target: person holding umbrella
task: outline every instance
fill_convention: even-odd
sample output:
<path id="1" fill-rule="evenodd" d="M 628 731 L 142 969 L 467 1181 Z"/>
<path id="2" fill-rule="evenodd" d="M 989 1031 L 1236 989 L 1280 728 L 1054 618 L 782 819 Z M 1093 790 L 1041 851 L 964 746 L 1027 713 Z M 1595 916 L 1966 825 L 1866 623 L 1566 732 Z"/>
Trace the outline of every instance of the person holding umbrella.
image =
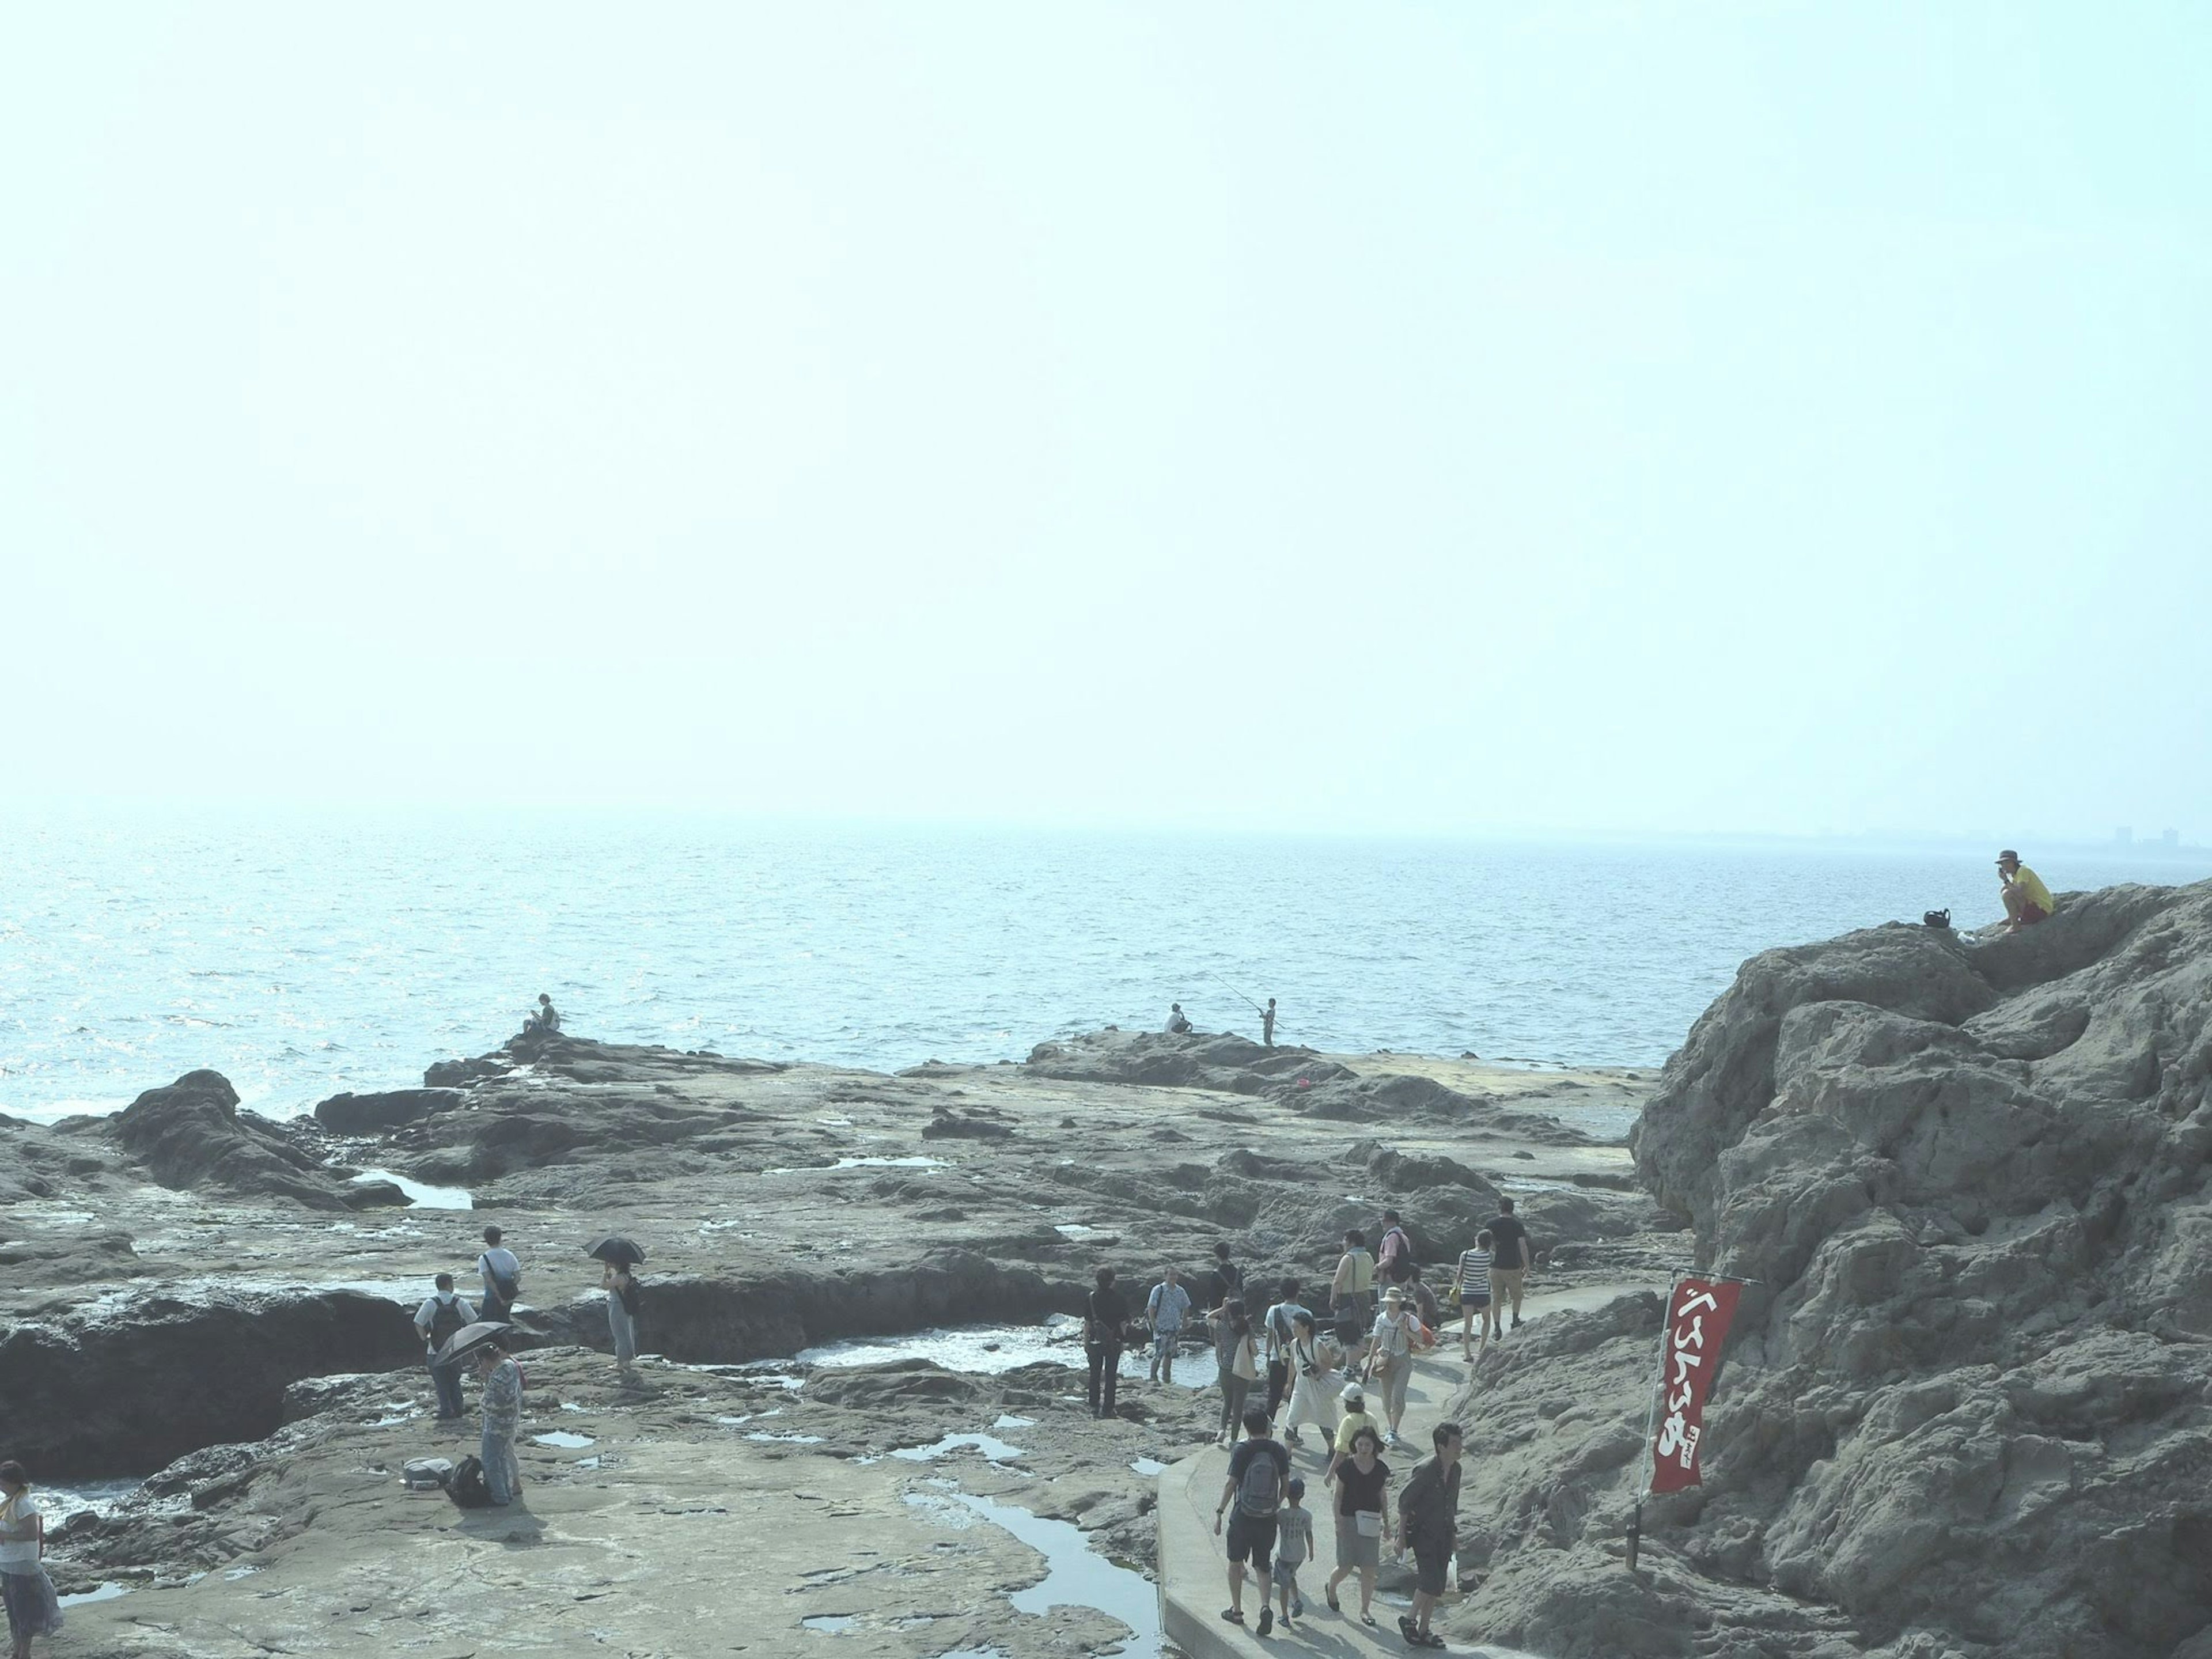
<path id="1" fill-rule="evenodd" d="M 641 1291 L 632 1269 L 644 1261 L 643 1252 L 629 1238 L 611 1235 L 591 1247 L 587 1254 L 603 1262 L 602 1288 L 606 1293 L 611 1337 L 617 1362 L 627 1379 L 637 1353 L 635 1321 L 641 1300 Z"/>
<path id="2" fill-rule="evenodd" d="M 514 1447 L 521 1409 L 522 1381 L 520 1369 L 503 1346 L 504 1328 L 482 1342 L 475 1351 L 482 1384 L 483 1428 L 478 1455 L 493 1503 L 504 1506 L 519 1499 L 521 1479 Z"/>

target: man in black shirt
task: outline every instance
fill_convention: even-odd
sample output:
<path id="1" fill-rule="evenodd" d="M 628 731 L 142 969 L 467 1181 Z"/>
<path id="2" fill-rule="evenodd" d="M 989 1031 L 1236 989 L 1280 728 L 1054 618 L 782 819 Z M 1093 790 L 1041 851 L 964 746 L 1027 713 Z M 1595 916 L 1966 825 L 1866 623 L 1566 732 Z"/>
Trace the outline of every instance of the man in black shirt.
<path id="1" fill-rule="evenodd" d="M 1226 1547 L 1231 1607 L 1221 1614 L 1224 1621 L 1243 1624 L 1242 1596 L 1247 1559 L 1257 1581 L 1261 1603 L 1255 1631 L 1263 1638 L 1272 1630 L 1273 1620 L 1267 1596 L 1271 1563 L 1278 1528 L 1278 1516 L 1291 1469 L 1288 1449 L 1271 1437 L 1268 1413 L 1256 1407 L 1245 1411 L 1243 1420 L 1247 1437 L 1232 1450 L 1216 1519 L 1216 1534 L 1222 1533 L 1224 1514 L 1235 1504 L 1235 1514 L 1227 1528 Z"/>
<path id="2" fill-rule="evenodd" d="M 1398 1550 L 1413 1549 L 1416 1565 L 1416 1583 L 1412 1615 L 1400 1618 L 1401 1632 L 1411 1645 L 1441 1649 L 1446 1644 L 1429 1628 L 1433 1609 L 1446 1589 L 1455 1548 L 1462 1447 L 1462 1430 L 1455 1423 L 1438 1424 L 1432 1434 L 1434 1455 L 1416 1468 L 1400 1498 Z"/>
<path id="3" fill-rule="evenodd" d="M 1223 1240 L 1213 1246 L 1214 1265 L 1210 1273 L 1208 1288 L 1211 1297 L 1208 1309 L 1218 1309 L 1229 1300 L 1242 1296 L 1243 1286 L 1243 1274 L 1231 1261 L 1231 1246 Z"/>
<path id="4" fill-rule="evenodd" d="M 1093 1418 L 1104 1418 L 1115 1415 L 1115 1393 L 1129 1312 L 1126 1300 L 1115 1287 L 1115 1271 L 1109 1267 L 1097 1269 L 1095 1290 L 1088 1295 L 1085 1311 L 1085 1343 L 1088 1370 L 1088 1400 Z"/>
<path id="5" fill-rule="evenodd" d="M 1492 1239 L 1491 1269 L 1492 1291 L 1500 1314 L 1510 1299 L 1512 1312 L 1511 1328 L 1518 1328 L 1522 1325 L 1521 1308 L 1527 1275 L 1534 1261 L 1528 1231 L 1514 1214 L 1515 1202 L 1510 1197 L 1499 1200 L 1500 1214 L 1486 1224 Z"/>

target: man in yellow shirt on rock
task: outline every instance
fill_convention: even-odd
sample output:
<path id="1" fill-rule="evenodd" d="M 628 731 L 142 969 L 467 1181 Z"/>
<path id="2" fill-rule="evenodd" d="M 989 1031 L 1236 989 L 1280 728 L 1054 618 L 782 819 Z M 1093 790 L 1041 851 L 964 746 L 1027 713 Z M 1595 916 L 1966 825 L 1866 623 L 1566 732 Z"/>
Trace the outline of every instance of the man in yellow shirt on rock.
<path id="1" fill-rule="evenodd" d="M 2030 867 L 2023 866 L 2016 852 L 2008 848 L 2000 854 L 1996 861 L 2008 933 L 2048 919 L 2056 907 L 2049 889 Z"/>

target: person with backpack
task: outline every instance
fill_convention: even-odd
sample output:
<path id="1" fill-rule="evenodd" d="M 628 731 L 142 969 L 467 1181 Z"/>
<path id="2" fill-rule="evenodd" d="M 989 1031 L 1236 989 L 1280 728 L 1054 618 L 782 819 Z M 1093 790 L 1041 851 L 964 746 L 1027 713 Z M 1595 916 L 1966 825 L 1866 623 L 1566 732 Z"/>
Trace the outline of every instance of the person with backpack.
<path id="1" fill-rule="evenodd" d="M 476 1261 L 483 1291 L 479 1306 L 483 1321 L 508 1322 L 520 1289 L 520 1261 L 512 1251 L 503 1247 L 501 1230 L 495 1225 L 485 1228 L 483 1237 L 486 1248 Z"/>
<path id="2" fill-rule="evenodd" d="M 1354 1228 L 1344 1235 L 1345 1248 L 1333 1275 L 1330 1288 L 1330 1308 L 1334 1317 L 1339 1344 L 1353 1364 L 1361 1357 L 1358 1349 L 1375 1314 L 1373 1259 L 1365 1248 L 1365 1235 Z"/>
<path id="3" fill-rule="evenodd" d="M 1410 1278 L 1414 1261 L 1413 1246 L 1398 1211 L 1386 1208 L 1382 1212 L 1383 1230 L 1377 1248 L 1376 1274 L 1386 1285 L 1403 1286 Z"/>
<path id="4" fill-rule="evenodd" d="M 1218 1371 L 1218 1379 L 1222 1393 L 1222 1413 L 1217 1439 L 1225 1448 L 1234 1443 L 1237 1426 L 1243 1417 L 1251 1385 L 1258 1375 L 1258 1352 L 1255 1331 L 1243 1301 L 1232 1298 L 1207 1316 L 1214 1333 Z"/>
<path id="5" fill-rule="evenodd" d="M 626 1380 L 630 1377 L 637 1351 L 635 1319 L 641 1305 L 641 1290 L 629 1261 L 622 1260 L 604 1263 L 602 1287 L 606 1293 L 611 1345 L 618 1367 Z"/>
<path id="6" fill-rule="evenodd" d="M 1162 1281 L 1151 1289 L 1146 1305 L 1146 1316 L 1153 1336 L 1149 1381 L 1171 1382 L 1174 1358 L 1182 1325 L 1192 1306 L 1189 1292 L 1179 1283 L 1179 1270 L 1172 1265 L 1164 1267 Z"/>
<path id="7" fill-rule="evenodd" d="M 482 1379 L 481 1402 L 483 1426 L 478 1455 L 492 1504 L 503 1506 L 518 1498 L 522 1480 L 514 1449 L 522 1402 L 523 1381 L 519 1366 L 497 1340 L 488 1341 L 477 1353 L 479 1374 Z"/>
<path id="8" fill-rule="evenodd" d="M 1115 1273 L 1111 1267 L 1102 1267 L 1096 1271 L 1096 1285 L 1086 1299 L 1084 1339 L 1088 1374 L 1087 1397 L 1092 1418 L 1102 1419 L 1115 1416 L 1115 1394 L 1129 1316 L 1127 1300 L 1115 1286 Z"/>
<path id="9" fill-rule="evenodd" d="M 1267 1386 L 1266 1408 L 1273 1420 L 1289 1391 L 1292 1375 L 1291 1352 L 1295 1338 L 1296 1320 L 1304 1314 L 1310 1321 L 1310 1312 L 1298 1302 L 1299 1283 L 1295 1278 L 1284 1279 L 1279 1287 L 1279 1299 L 1265 1311 L 1261 1327 Z"/>
<path id="10" fill-rule="evenodd" d="M 11 1460 L 0 1462 L 0 1595 L 11 1639 L 12 1659 L 30 1659 L 32 1638 L 60 1632 L 65 1622 L 55 1589 L 42 1564 L 45 1537 L 44 1518 L 23 1464 Z"/>
<path id="11" fill-rule="evenodd" d="M 1243 1624 L 1243 1592 L 1247 1560 L 1257 1580 L 1261 1602 L 1256 1631 L 1263 1638 L 1273 1629 L 1273 1617 L 1269 1601 L 1271 1560 L 1278 1530 L 1278 1519 L 1291 1469 L 1288 1450 L 1270 1437 L 1267 1415 L 1256 1407 L 1245 1411 L 1243 1420 L 1247 1437 L 1233 1449 L 1216 1517 L 1215 1534 L 1222 1534 L 1224 1520 L 1233 1502 L 1236 1511 L 1227 1528 L 1226 1547 L 1231 1606 L 1220 1616 L 1229 1623 Z"/>
<path id="12" fill-rule="evenodd" d="M 435 1391 L 437 1420 L 443 1422 L 456 1420 L 463 1417 L 465 1410 L 458 1365 L 440 1361 L 437 1355 L 453 1334 L 477 1319 L 476 1310 L 455 1291 L 452 1274 L 441 1272 L 434 1277 L 434 1294 L 420 1306 L 413 1322 L 426 1344 L 428 1367 Z"/>
<path id="13" fill-rule="evenodd" d="M 1447 1644 L 1430 1629 L 1432 1611 L 1446 1589 L 1455 1551 L 1463 1437 L 1456 1422 L 1437 1424 L 1432 1433 L 1433 1455 L 1415 1468 L 1400 1497 L 1397 1553 L 1411 1548 L 1416 1563 L 1416 1585 L 1411 1616 L 1401 1616 L 1399 1626 L 1409 1645 L 1441 1649 Z"/>

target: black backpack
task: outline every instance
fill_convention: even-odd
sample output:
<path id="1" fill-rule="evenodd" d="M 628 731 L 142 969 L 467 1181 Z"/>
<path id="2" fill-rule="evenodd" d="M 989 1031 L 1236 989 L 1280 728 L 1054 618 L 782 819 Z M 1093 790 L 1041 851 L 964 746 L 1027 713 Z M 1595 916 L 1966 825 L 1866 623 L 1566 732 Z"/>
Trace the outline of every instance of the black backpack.
<path id="1" fill-rule="evenodd" d="M 429 1344 L 434 1351 L 441 1349 L 451 1337 L 463 1328 L 468 1322 L 462 1311 L 459 1298 L 455 1297 L 441 1300 L 433 1312 L 428 1331 Z"/>
<path id="2" fill-rule="evenodd" d="M 617 1292 L 618 1297 L 627 1315 L 635 1320 L 641 1308 L 642 1296 L 641 1285 L 633 1274 L 626 1279 Z"/>
<path id="3" fill-rule="evenodd" d="M 464 1458 L 447 1479 L 445 1492 L 456 1506 L 466 1510 L 495 1506 L 480 1458 L 472 1455 Z"/>
<path id="4" fill-rule="evenodd" d="M 1951 912 L 1948 908 L 1941 910 L 1929 910 L 1923 914 L 1923 925 L 1929 928 L 1948 929 L 1951 926 Z"/>

